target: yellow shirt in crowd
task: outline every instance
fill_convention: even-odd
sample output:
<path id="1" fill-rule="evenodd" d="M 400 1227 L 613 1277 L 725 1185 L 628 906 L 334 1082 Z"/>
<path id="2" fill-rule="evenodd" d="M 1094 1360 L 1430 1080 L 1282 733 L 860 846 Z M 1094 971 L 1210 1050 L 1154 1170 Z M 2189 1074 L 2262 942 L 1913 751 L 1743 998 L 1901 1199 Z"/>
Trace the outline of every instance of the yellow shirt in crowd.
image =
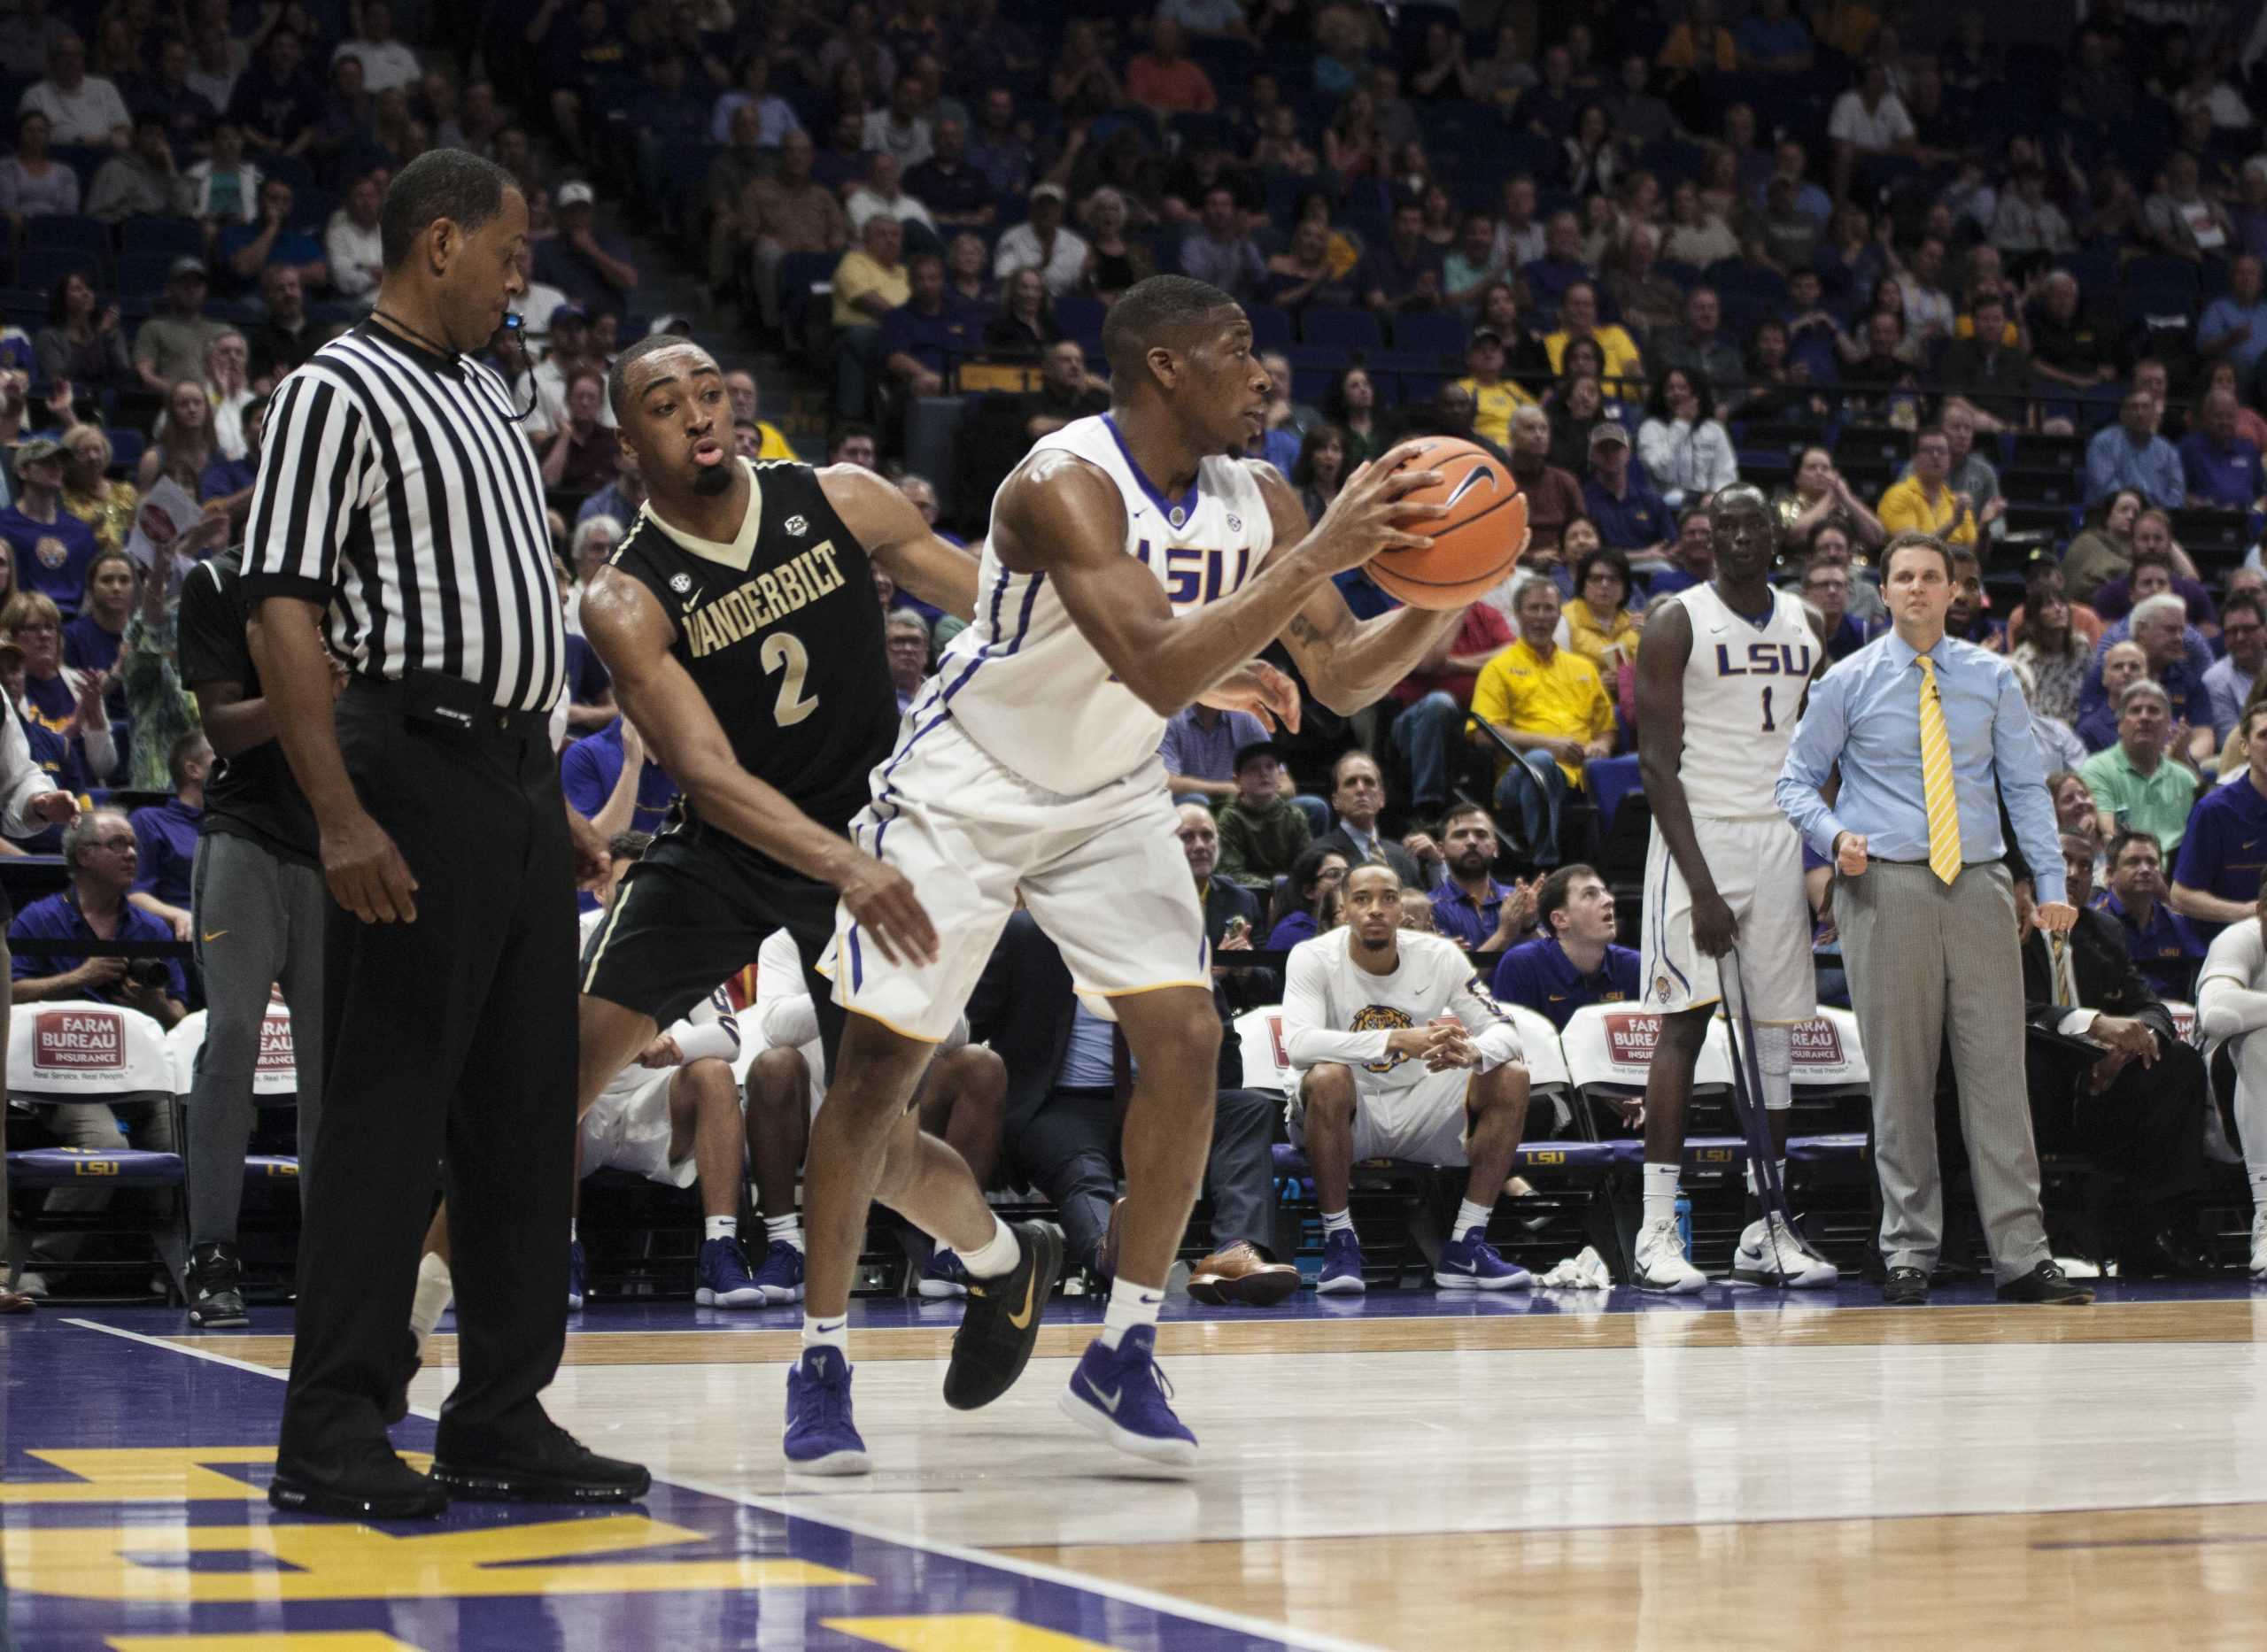
<path id="1" fill-rule="evenodd" d="M 1594 663 L 1568 648 L 1554 648 L 1550 660 L 1544 662 L 1523 638 L 1493 657 L 1479 675 L 1471 706 L 1472 713 L 1488 722 L 1520 733 L 1570 738 L 1585 743 L 1613 735 L 1615 726 L 1614 708 Z M 1581 785 L 1581 764 L 1559 764 L 1571 785 Z"/>
<path id="2" fill-rule="evenodd" d="M 1508 449 L 1510 439 L 1510 421 L 1513 413 L 1519 406 L 1536 405 L 1536 399 L 1517 383 L 1504 379 L 1490 386 L 1482 386 L 1475 378 L 1468 376 L 1457 381 L 1459 386 L 1473 394 L 1475 405 L 1474 429 L 1482 437 Z"/>
<path id="3" fill-rule="evenodd" d="M 862 249 L 853 249 L 838 264 L 832 281 L 832 318 L 835 327 L 878 326 L 878 319 L 856 307 L 855 300 L 870 293 L 879 293 L 894 309 L 910 302 L 909 271 L 904 261 L 886 269 Z"/>
<path id="4" fill-rule="evenodd" d="M 1641 350 L 1626 328 L 1618 324 L 1596 327 L 1591 335 L 1604 357 L 1604 375 L 1609 395 L 1617 388 L 1616 382 L 1638 382 L 1646 377 Z M 1563 371 L 1562 359 L 1571 335 L 1564 329 L 1545 336 L 1544 344 L 1552 372 L 1555 375 Z"/>
<path id="5" fill-rule="evenodd" d="M 1957 496 L 1947 487 L 1941 491 L 1933 508 L 1924 495 L 1918 477 L 1908 476 L 1890 487 L 1883 496 L 1876 513 L 1891 534 L 1910 530 L 1930 533 L 1953 544 L 1975 545 L 1978 529 L 1972 512 L 1961 509 Z"/>
<path id="6" fill-rule="evenodd" d="M 1621 659 L 1635 663 L 1641 633 L 1629 610 L 1617 608 L 1607 624 L 1602 626 L 1592 615 L 1586 602 L 1579 597 L 1567 603 L 1562 611 L 1569 636 L 1569 647 L 1577 653 L 1602 666 L 1608 649 L 1619 647 Z"/>

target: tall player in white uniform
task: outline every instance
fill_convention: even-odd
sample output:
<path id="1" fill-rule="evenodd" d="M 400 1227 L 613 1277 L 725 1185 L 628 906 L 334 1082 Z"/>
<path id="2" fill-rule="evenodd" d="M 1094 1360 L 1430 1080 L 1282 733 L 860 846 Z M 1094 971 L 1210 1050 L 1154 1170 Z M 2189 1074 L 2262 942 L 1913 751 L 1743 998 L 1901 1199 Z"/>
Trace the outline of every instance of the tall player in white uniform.
<path id="1" fill-rule="evenodd" d="M 1637 667 L 1636 701 L 1643 784 L 1653 814 L 1642 917 L 1644 1002 L 1664 1016 L 1645 1090 L 1642 1224 L 1636 1246 L 1634 1282 L 1643 1290 L 1698 1292 L 1706 1279 L 1684 1256 L 1675 1210 L 1692 1077 L 1716 1006 L 1751 1015 L 1773 1148 L 1783 1165 L 1791 1087 L 1791 1028 L 1816 1014 L 1815 986 L 1800 841 L 1776 807 L 1772 790 L 1822 653 L 1798 598 L 1766 583 L 1776 546 L 1773 515 L 1761 490 L 1741 483 L 1719 491 L 1710 503 L 1715 569 L 1713 580 L 1665 598 L 1650 609 Z M 1838 1274 L 1776 1216 L 1747 1225 L 1732 1271 L 1744 1283 L 1803 1288 L 1832 1285 Z M 1737 976 L 1722 961 L 1737 945 Z"/>
<path id="2" fill-rule="evenodd" d="M 1155 1319 L 1208 1155 L 1219 1036 L 1204 930 L 1157 752 L 1167 718 L 1196 699 L 1296 721 L 1293 686 L 1254 656 L 1281 636 L 1318 699 L 1347 713 L 1380 698 L 1459 621 L 1457 614 L 1408 610 L 1357 623 L 1329 579 L 1389 547 L 1413 545 L 1441 510 L 1402 497 L 1438 476 L 1411 464 L 1424 444 L 1404 444 L 1355 476 L 1311 533 L 1296 495 L 1273 468 L 1233 458 L 1263 426 L 1269 382 L 1242 309 L 1221 290 L 1181 276 L 1141 282 L 1112 307 L 1103 329 L 1114 405 L 1043 439 L 1000 489 L 982 563 L 977 614 L 907 713 L 895 753 L 873 774 L 874 802 L 853 826 L 855 842 L 918 887 L 939 936 L 934 962 L 885 954 L 847 910 L 839 919 L 836 997 L 849 1014 L 835 1083 L 813 1126 L 807 1184 L 809 1250 L 804 1345 L 839 1347 L 852 1270 L 869 1200 L 878 1199 L 919 1225 L 940 1180 L 931 1164 L 901 1164 L 896 1133 L 932 1048 L 957 1018 L 1019 894 L 1062 953 L 1084 1002 L 1122 1028 L 1139 1073 L 1123 1136 L 1129 1190 L 1106 1326 L 1063 1396 L 1064 1409 L 1119 1447 L 1168 1463 L 1194 1461 L 1195 1440 L 1172 1412 L 1154 1359 Z M 995 1393 L 1019 1370 L 1039 1317 L 1032 1301 L 996 1305 L 976 1286 L 956 1347 L 955 1363 L 975 1373 L 982 1344 L 996 1350 Z M 789 1417 L 788 1456 L 808 1454 L 806 1417 L 851 1439 L 847 1379 L 839 1393 L 801 1386 L 809 1403 Z"/>

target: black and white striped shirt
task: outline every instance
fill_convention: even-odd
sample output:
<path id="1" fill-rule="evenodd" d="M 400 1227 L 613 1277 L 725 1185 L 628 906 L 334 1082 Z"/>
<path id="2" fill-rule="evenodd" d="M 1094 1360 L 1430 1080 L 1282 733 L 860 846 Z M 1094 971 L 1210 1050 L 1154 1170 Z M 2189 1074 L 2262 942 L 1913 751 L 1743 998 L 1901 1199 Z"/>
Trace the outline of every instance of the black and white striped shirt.
<path id="1" fill-rule="evenodd" d="M 475 683 L 502 709 L 549 711 L 564 691 L 565 636 L 539 469 L 515 427 L 507 391 L 498 374 L 466 357 L 443 358 L 368 320 L 321 350 L 278 384 L 270 406 L 248 526 L 243 585 L 247 601 L 290 595 L 327 606 L 329 643 L 358 675 L 394 680 L 417 667 Z"/>

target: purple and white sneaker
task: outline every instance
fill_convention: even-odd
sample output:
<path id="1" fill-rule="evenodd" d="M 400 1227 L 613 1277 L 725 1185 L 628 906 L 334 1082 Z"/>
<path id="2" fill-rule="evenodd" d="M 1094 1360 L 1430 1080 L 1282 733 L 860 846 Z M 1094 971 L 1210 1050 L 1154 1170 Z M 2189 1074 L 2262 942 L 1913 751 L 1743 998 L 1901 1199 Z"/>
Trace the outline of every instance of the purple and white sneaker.
<path id="1" fill-rule="evenodd" d="M 1099 1339 L 1089 1345 L 1065 1389 L 1058 1396 L 1058 1408 L 1068 1417 L 1118 1449 L 1150 1461 L 1180 1467 L 1194 1466 L 1197 1456 L 1197 1440 L 1170 1407 L 1171 1388 L 1155 1358 L 1155 1328 L 1141 1325 L 1126 1332 L 1117 1350 L 1108 1349 Z"/>
<path id="2" fill-rule="evenodd" d="M 918 1296 L 923 1300 L 940 1301 L 963 1298 L 969 1294 L 970 1275 L 956 1253 L 948 1247 L 938 1246 L 918 1279 L 917 1288 Z"/>
<path id="3" fill-rule="evenodd" d="M 1358 1242 L 1353 1231 L 1342 1230 L 1325 1236 L 1323 1264 L 1315 1287 L 1319 1294 L 1363 1293 L 1366 1288 L 1363 1275 L 1363 1257 Z"/>
<path id="4" fill-rule="evenodd" d="M 752 1277 L 745 1253 L 738 1238 L 716 1238 L 703 1241 L 697 1261 L 695 1301 L 699 1305 L 730 1308 L 762 1307 L 767 1300 L 763 1290 Z"/>
<path id="5" fill-rule="evenodd" d="M 1482 1231 L 1475 1228 L 1461 1238 L 1451 1240 L 1443 1247 L 1433 1276 L 1437 1288 L 1447 1290 L 1497 1291 L 1531 1288 L 1534 1282 L 1530 1272 L 1504 1260 L 1487 1242 Z"/>
<path id="6" fill-rule="evenodd" d="M 570 1241 L 569 1276 L 568 1293 L 568 1307 L 570 1311 L 580 1311 L 584 1305 L 586 1295 L 586 1257 L 583 1243 L 577 1239 Z"/>
<path id="7" fill-rule="evenodd" d="M 774 1239 L 769 1246 L 762 1265 L 754 1276 L 754 1284 L 762 1291 L 764 1301 L 770 1306 L 799 1302 L 804 1295 L 805 1272 L 805 1252 L 785 1239 Z"/>
<path id="8" fill-rule="evenodd" d="M 839 1350 L 824 1347 L 808 1348 L 790 1372 L 787 1384 L 787 1421 L 783 1447 L 790 1471 L 816 1475 L 845 1476 L 870 1472 L 870 1461 L 852 1417 L 850 1363 Z"/>

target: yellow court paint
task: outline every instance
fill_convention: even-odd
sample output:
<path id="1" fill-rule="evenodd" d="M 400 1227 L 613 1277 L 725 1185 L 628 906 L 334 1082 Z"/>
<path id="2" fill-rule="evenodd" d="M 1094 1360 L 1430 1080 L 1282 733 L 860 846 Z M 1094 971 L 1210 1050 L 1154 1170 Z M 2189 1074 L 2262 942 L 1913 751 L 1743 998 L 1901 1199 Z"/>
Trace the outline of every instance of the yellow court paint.
<path id="1" fill-rule="evenodd" d="M 989 1613 L 911 1617 L 824 1619 L 822 1626 L 900 1652 L 1111 1652 L 1104 1644 L 1048 1630 Z"/>

